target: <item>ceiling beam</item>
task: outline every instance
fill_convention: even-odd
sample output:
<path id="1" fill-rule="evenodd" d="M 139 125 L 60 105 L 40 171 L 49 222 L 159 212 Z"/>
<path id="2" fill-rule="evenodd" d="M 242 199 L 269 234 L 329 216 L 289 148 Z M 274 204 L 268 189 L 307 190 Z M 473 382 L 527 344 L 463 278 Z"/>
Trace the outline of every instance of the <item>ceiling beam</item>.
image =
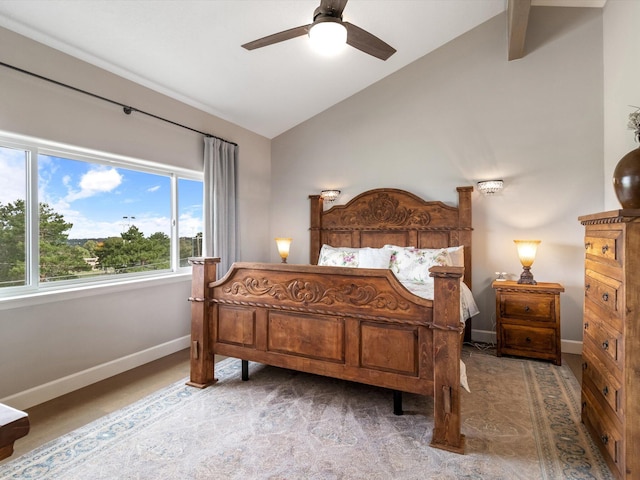
<path id="1" fill-rule="evenodd" d="M 531 0 L 508 0 L 507 15 L 508 13 L 508 61 L 519 59 L 524 56 L 524 48 L 531 4 Z"/>

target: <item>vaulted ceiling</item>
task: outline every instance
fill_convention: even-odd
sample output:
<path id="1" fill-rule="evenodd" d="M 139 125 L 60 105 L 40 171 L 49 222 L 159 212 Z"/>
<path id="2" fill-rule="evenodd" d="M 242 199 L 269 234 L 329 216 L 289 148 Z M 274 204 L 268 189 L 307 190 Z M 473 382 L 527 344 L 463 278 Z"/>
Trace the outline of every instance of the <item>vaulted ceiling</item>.
<path id="1" fill-rule="evenodd" d="M 505 21 L 505 35 L 510 36 L 506 58 L 519 58 L 523 55 L 529 4 L 602 7 L 606 0 L 420 0 L 350 0 L 344 11 L 344 19 L 372 33 L 395 48 L 397 52 L 385 62 L 349 46 L 336 57 L 323 57 L 310 50 L 307 36 L 303 36 L 251 51 L 241 48 L 241 44 L 287 29 L 311 23 L 318 0 L 0 0 L 0 26 L 16 32 L 172 97 L 269 138 L 274 137 L 396 71 L 509 8 L 509 22 Z"/>

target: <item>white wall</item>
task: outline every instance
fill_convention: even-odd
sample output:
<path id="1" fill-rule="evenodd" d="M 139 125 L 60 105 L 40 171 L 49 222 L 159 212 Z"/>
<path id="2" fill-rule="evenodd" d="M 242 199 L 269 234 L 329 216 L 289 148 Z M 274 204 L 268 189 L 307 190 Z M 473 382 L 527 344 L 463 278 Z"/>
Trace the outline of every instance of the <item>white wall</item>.
<path id="1" fill-rule="evenodd" d="M 67 294 L 48 295 L 21 301 L 0 301 L 0 400 L 23 408 L 188 346 L 190 275 L 171 280 L 149 281 L 130 284 L 123 288 L 93 288 Z M 203 136 L 139 114 L 125 115 L 120 107 L 60 87 L 0 66 L 0 130 L 41 138 L 199 171 L 202 170 Z M 0 58 L 4 62 L 224 138 L 239 144 L 239 211 L 241 260 L 262 261 L 269 259 L 268 229 L 270 186 L 270 140 L 6 30 L 0 28 Z"/>
<path id="2" fill-rule="evenodd" d="M 629 106 L 640 107 L 640 42 L 637 38 L 640 21 L 640 1 L 608 0 L 604 8 L 603 20 L 604 38 L 604 194 L 605 210 L 613 210 L 621 208 L 612 185 L 613 172 L 617 163 L 624 155 L 638 146 L 634 139 L 634 132 L 627 129 L 628 117 L 635 109 Z"/>
<path id="3" fill-rule="evenodd" d="M 513 240 L 519 238 L 536 238 L 542 240 L 533 270 L 536 280 L 562 283 L 567 290 L 562 296 L 562 336 L 568 351 L 573 341 L 579 353 L 581 334 L 583 272 L 582 228 L 577 216 L 602 210 L 603 188 L 603 112 L 602 10 L 596 9 L 533 7 L 524 59 L 507 62 L 506 18 L 504 13 L 332 108 L 272 140 L 272 197 L 271 236 L 293 236 L 291 263 L 308 263 L 308 195 L 332 186 L 342 190 L 339 204 L 366 190 L 379 187 L 403 188 L 428 199 L 442 199 L 454 205 L 457 201 L 455 186 L 474 185 L 478 180 L 500 178 L 505 180 L 505 191 L 491 199 L 474 192 L 473 289 L 482 313 L 474 321 L 475 339 L 494 329 L 495 295 L 490 285 L 496 271 L 507 271 L 515 278 L 521 271 Z M 274 246 L 270 258 L 278 259 Z"/>

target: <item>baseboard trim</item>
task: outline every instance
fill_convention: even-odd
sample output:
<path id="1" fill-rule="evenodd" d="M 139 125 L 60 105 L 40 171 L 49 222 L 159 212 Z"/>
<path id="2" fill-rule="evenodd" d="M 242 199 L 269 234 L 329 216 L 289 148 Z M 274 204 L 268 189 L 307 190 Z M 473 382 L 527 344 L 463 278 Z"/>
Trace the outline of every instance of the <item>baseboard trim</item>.
<path id="1" fill-rule="evenodd" d="M 583 344 L 582 342 L 577 341 L 565 340 L 561 340 L 561 352 L 566 353 L 580 355 L 582 354 Z"/>
<path id="2" fill-rule="evenodd" d="M 494 344 L 496 343 L 496 334 L 494 331 L 476 330 L 472 330 L 472 337 L 473 341 Z M 565 340 L 561 340 L 561 352 L 571 354 L 581 355 L 582 353 L 583 343 L 579 341 Z"/>
<path id="3" fill-rule="evenodd" d="M 105 379 L 145 364 L 184 349 L 190 347 L 190 334 L 183 337 L 149 348 L 67 376 L 4 398 L 0 399 L 0 403 L 22 410 L 32 407 Z"/>
<path id="4" fill-rule="evenodd" d="M 471 336 L 473 341 L 492 344 L 496 344 L 496 333 L 493 331 L 478 330 L 472 329 L 472 334 Z"/>

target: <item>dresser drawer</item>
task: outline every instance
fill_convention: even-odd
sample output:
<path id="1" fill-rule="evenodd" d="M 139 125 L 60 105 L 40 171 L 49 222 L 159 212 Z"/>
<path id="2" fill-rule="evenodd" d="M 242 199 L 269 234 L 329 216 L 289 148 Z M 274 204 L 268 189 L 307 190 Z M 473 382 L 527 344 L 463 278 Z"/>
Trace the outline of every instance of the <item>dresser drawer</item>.
<path id="1" fill-rule="evenodd" d="M 526 350 L 530 353 L 536 352 L 556 355 L 556 336 L 555 329 L 549 328 L 534 327 L 504 323 L 502 326 L 502 349 L 504 353 L 511 354 L 520 354 L 518 351 Z"/>
<path id="2" fill-rule="evenodd" d="M 588 229 L 585 236 L 585 254 L 587 258 L 591 258 L 600 262 L 618 266 L 622 265 L 622 237 L 623 232 L 620 230 L 592 230 Z"/>
<path id="3" fill-rule="evenodd" d="M 502 293 L 500 301 L 500 313 L 502 317 L 524 319 L 532 321 L 555 322 L 556 318 L 555 311 L 555 296 L 551 294 L 524 295 L 515 293 Z"/>
<path id="4" fill-rule="evenodd" d="M 582 372 L 583 383 L 588 385 L 595 397 L 599 399 L 602 404 L 607 404 L 622 422 L 624 418 L 623 408 L 624 404 L 623 395 L 624 393 L 619 380 L 600 360 L 587 349 L 583 355 L 583 374 Z"/>
<path id="5" fill-rule="evenodd" d="M 586 308 L 583 329 L 583 340 L 589 343 L 589 348 L 603 359 L 603 363 L 607 364 L 613 362 L 619 371 L 622 371 L 624 355 L 622 337 L 621 333 L 605 324 L 602 319 L 596 317 L 591 309 Z"/>
<path id="6" fill-rule="evenodd" d="M 590 300 L 609 312 L 616 315 L 620 315 L 620 304 L 622 300 L 622 283 L 616 280 L 601 274 L 592 270 L 587 269 L 585 272 L 585 296 Z"/>
<path id="7" fill-rule="evenodd" d="M 583 385 L 582 392 L 582 420 L 590 431 L 595 442 L 605 454 L 609 456 L 610 462 L 608 462 L 618 469 L 618 473 L 622 474 L 622 466 L 621 462 L 624 454 L 624 447 L 621 433 L 616 421 L 612 420 L 606 412 L 597 402 L 593 394 L 588 386 Z"/>

